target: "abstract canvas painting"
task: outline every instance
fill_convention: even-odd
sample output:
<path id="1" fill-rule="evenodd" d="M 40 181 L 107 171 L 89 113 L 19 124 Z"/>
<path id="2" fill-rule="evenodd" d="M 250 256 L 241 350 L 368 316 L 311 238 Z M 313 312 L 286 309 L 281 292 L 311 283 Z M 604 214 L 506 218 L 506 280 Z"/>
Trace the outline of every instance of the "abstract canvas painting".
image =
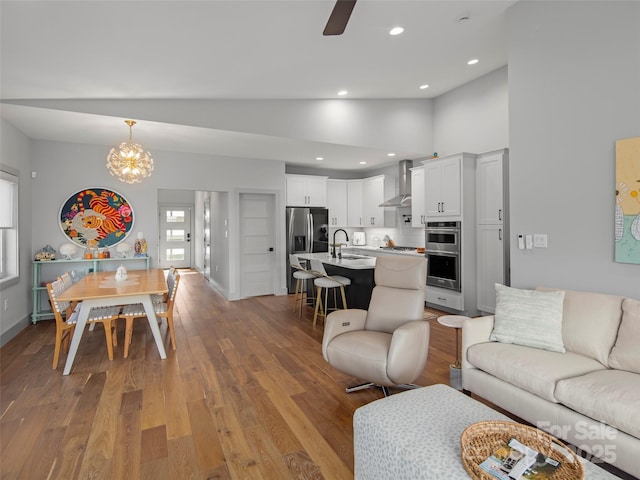
<path id="1" fill-rule="evenodd" d="M 640 137 L 616 141 L 616 193 L 615 216 L 615 262 L 640 264 Z"/>
<path id="2" fill-rule="evenodd" d="M 64 234 L 72 241 L 78 245 L 97 248 L 114 246 L 124 240 L 132 229 L 134 221 L 134 212 L 128 201 L 120 194 L 112 190 L 103 188 L 86 188 L 70 196 L 62 205 L 59 216 L 59 224 Z"/>

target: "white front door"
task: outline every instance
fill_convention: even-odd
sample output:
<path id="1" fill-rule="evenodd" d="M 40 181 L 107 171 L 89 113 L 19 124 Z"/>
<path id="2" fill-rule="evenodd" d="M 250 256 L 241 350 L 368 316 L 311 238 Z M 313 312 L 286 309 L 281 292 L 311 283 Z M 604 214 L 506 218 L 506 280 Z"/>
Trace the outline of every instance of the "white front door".
<path id="1" fill-rule="evenodd" d="M 241 271 L 240 278 L 240 293 L 242 298 L 270 294 L 274 294 L 275 251 L 274 226 L 275 222 L 274 209 L 274 195 L 264 194 L 240 194 L 240 267 Z"/>
<path id="2" fill-rule="evenodd" d="M 159 206 L 160 257 L 159 262 L 160 268 L 168 268 L 172 266 L 176 268 L 191 268 L 191 206 L 169 205 Z"/>

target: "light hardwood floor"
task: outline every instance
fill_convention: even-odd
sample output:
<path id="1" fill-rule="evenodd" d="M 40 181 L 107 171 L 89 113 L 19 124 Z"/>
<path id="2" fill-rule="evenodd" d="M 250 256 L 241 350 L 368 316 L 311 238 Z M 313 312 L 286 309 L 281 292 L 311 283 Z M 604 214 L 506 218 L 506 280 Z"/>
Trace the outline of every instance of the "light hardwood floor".
<path id="1" fill-rule="evenodd" d="M 2 479 L 323 479 L 348 479 L 353 477 L 352 415 L 356 408 L 383 396 L 377 389 L 345 395 L 344 387 L 357 381 L 331 368 L 321 356 L 322 325 L 312 327 L 312 310 L 306 307 L 301 320 L 292 311 L 293 296 L 269 296 L 228 302 L 194 272 L 183 272 L 176 301 L 175 322 L 178 350 L 171 350 L 165 323 L 161 328 L 169 356 L 161 361 L 147 325 L 141 320 L 135 326 L 129 358 L 122 358 L 123 322 L 119 326 L 119 346 L 114 349 L 114 362 L 107 359 L 103 331 L 85 332 L 71 375 L 61 376 L 66 355 L 62 355 L 59 369 L 51 370 L 54 334 L 54 322 L 44 321 L 28 327 L 0 350 L 0 475 Z M 431 344 L 427 366 L 417 384 L 448 383 L 448 365 L 454 361 L 455 341 L 453 330 L 432 321 Z"/>

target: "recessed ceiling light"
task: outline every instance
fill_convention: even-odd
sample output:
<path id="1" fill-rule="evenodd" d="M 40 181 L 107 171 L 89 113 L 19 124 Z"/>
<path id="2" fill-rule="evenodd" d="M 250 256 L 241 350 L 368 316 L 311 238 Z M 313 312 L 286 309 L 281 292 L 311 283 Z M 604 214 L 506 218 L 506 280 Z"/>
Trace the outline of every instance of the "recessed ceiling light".
<path id="1" fill-rule="evenodd" d="M 324 158 L 322 157 L 316 157 L 315 160 L 320 161 L 324 160 Z"/>
<path id="2" fill-rule="evenodd" d="M 468 65 L 474 65 L 478 63 L 480 61 L 477 59 L 472 59 L 467 62 Z"/>
<path id="3" fill-rule="evenodd" d="M 389 157 L 394 157 L 396 154 L 392 152 L 391 152 L 386 155 Z"/>
<path id="4" fill-rule="evenodd" d="M 393 36 L 398 35 L 404 32 L 404 28 L 398 26 L 393 28 L 389 31 L 389 34 Z"/>
<path id="5" fill-rule="evenodd" d="M 359 163 L 360 165 L 364 165 L 368 162 L 364 161 L 360 161 Z"/>
<path id="6" fill-rule="evenodd" d="M 337 92 L 339 96 L 343 96 L 347 95 L 348 91 L 346 90 L 341 90 Z"/>
<path id="7" fill-rule="evenodd" d="M 427 84 L 423 84 L 422 86 L 421 84 L 419 88 L 423 90 L 429 88 L 429 85 Z"/>

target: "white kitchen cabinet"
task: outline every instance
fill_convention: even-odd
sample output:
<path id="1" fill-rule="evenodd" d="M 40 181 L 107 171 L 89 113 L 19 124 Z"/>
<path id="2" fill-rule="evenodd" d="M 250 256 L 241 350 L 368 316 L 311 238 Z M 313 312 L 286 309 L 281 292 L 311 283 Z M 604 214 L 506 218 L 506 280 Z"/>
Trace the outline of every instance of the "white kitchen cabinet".
<path id="1" fill-rule="evenodd" d="M 457 313 L 464 314 L 465 310 L 464 296 L 462 293 L 431 286 L 427 286 L 425 296 L 427 303 L 438 307 L 442 307 L 446 311 L 453 310 Z"/>
<path id="2" fill-rule="evenodd" d="M 490 313 L 495 313 L 496 300 L 495 283 L 504 284 L 506 255 L 505 246 L 505 239 L 502 225 L 478 225 L 476 234 L 477 250 L 477 298 L 478 308 L 481 312 Z"/>
<path id="3" fill-rule="evenodd" d="M 385 213 L 385 208 L 379 206 L 384 201 L 395 194 L 394 187 L 394 180 L 383 175 L 367 178 L 363 180 L 363 205 L 364 227 L 394 227 L 393 223 L 392 216 Z"/>
<path id="4" fill-rule="evenodd" d="M 344 180 L 333 180 L 329 179 L 327 182 L 327 204 L 329 216 L 329 227 L 343 227 L 347 226 L 347 207 L 348 203 L 347 192 L 347 182 Z"/>
<path id="5" fill-rule="evenodd" d="M 286 206 L 326 207 L 327 199 L 327 177 L 323 176 L 316 176 L 287 174 L 286 177 Z"/>
<path id="6" fill-rule="evenodd" d="M 477 284 L 477 294 L 478 308 L 481 312 L 494 313 L 496 304 L 495 283 L 509 285 L 509 235 L 508 212 L 508 149 L 503 149 L 478 155 L 476 167 L 476 190 Z"/>
<path id="7" fill-rule="evenodd" d="M 466 154 L 459 154 L 449 157 L 435 160 L 431 160 L 424 162 L 425 168 L 425 208 L 427 217 L 461 216 L 462 194 L 462 175 L 463 161 L 474 156 Z"/>
<path id="8" fill-rule="evenodd" d="M 412 196 L 411 203 L 412 227 L 418 227 L 423 228 L 426 221 L 425 179 L 424 170 L 424 166 L 420 167 L 415 167 L 411 169 L 411 180 Z"/>
<path id="9" fill-rule="evenodd" d="M 360 179 L 356 180 L 347 180 L 347 226 L 357 228 L 364 226 L 363 205 L 363 180 Z"/>
<path id="10" fill-rule="evenodd" d="M 504 189 L 503 184 L 504 180 L 503 169 L 504 163 L 502 150 L 489 154 L 483 154 L 478 156 L 476 164 L 476 193 L 477 197 L 476 206 L 476 218 L 478 224 L 502 224 L 504 216 Z"/>
<path id="11" fill-rule="evenodd" d="M 461 288 L 459 292 L 431 286 L 427 286 L 427 305 L 432 304 L 436 308 L 458 312 L 463 315 L 474 316 L 478 313 L 477 306 L 477 279 L 476 204 L 476 154 L 460 153 L 439 158 L 423 161 L 425 178 L 426 222 L 428 229 L 430 222 L 460 222 L 460 282 Z"/>

